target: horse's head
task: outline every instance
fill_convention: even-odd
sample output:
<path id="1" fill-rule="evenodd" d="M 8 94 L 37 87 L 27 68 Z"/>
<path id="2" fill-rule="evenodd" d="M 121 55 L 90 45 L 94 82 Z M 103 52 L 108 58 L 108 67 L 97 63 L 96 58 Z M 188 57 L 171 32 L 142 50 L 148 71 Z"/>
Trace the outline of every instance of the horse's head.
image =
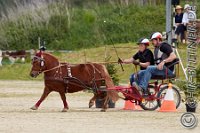
<path id="1" fill-rule="evenodd" d="M 40 51 L 41 52 L 36 53 L 32 60 L 32 68 L 30 74 L 31 77 L 37 77 L 40 73 L 45 72 L 43 73 L 51 72 L 49 71 L 53 68 L 59 65 L 59 62 L 57 58 L 50 54 Z M 51 71 L 52 73 L 54 70 Z"/>
<path id="2" fill-rule="evenodd" d="M 46 69 L 45 64 L 45 60 L 43 55 L 42 52 L 37 52 L 39 53 L 36 53 L 32 60 L 32 66 L 30 74 L 31 77 L 36 77 Z"/>

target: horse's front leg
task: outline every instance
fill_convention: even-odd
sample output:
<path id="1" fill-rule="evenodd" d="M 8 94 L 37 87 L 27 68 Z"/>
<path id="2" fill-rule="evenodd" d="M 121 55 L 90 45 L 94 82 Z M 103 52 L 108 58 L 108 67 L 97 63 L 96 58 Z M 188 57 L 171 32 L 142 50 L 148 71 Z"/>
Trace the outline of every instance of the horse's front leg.
<path id="1" fill-rule="evenodd" d="M 60 95 L 63 102 L 64 107 L 62 111 L 63 112 L 67 112 L 68 108 L 69 109 L 66 99 L 65 92 L 59 92 Z"/>
<path id="2" fill-rule="evenodd" d="M 37 110 L 40 105 L 43 101 L 48 95 L 51 91 L 46 87 L 45 86 L 44 91 L 41 97 L 37 103 L 32 107 L 30 108 L 33 110 Z"/>
<path id="3" fill-rule="evenodd" d="M 94 105 L 95 99 L 96 101 L 97 96 L 95 93 L 94 96 L 90 99 L 89 104 L 89 108 L 90 108 Z"/>

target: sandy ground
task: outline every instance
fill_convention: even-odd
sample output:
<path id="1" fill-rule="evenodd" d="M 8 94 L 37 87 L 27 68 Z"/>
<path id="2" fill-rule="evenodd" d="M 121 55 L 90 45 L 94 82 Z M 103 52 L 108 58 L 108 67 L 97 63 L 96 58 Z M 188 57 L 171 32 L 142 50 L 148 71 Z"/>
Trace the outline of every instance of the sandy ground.
<path id="1" fill-rule="evenodd" d="M 0 81 L 0 133 L 58 133 L 130 133 L 128 132 L 143 133 L 151 132 L 158 133 L 174 133 L 172 132 L 181 133 L 195 133 L 200 131 L 200 123 L 196 128 L 192 129 L 187 129 L 183 127 L 180 123 L 181 116 L 185 111 L 185 107 L 183 103 L 176 113 L 163 113 L 156 111 L 133 111 L 121 110 L 124 105 L 124 100 L 119 100 L 116 105 L 116 109 L 110 109 L 106 112 L 100 112 L 100 109 L 93 108 L 89 109 L 88 106 L 88 102 L 92 95 L 88 93 L 82 92 L 71 94 L 67 94 L 67 98 L 68 102 L 70 108 L 68 112 L 61 112 L 63 106 L 60 97 L 57 93 L 51 93 L 47 99 L 40 106 L 39 110 L 35 111 L 28 109 L 38 100 L 40 96 L 43 91 L 43 82 L 29 81 Z M 195 114 L 198 119 L 200 118 L 200 112 L 199 108 Z"/>

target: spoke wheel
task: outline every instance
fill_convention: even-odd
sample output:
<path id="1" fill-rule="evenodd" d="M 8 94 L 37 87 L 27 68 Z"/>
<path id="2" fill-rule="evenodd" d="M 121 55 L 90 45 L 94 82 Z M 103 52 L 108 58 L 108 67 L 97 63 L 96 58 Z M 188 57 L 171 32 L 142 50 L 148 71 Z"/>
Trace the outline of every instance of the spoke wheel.
<path id="1" fill-rule="evenodd" d="M 145 110 L 154 110 L 158 108 L 159 107 L 157 99 L 155 98 L 156 99 L 142 101 L 140 104 L 141 107 Z M 151 94 L 155 94 L 155 90 L 152 86 L 152 88 L 148 88 L 150 93 Z"/>

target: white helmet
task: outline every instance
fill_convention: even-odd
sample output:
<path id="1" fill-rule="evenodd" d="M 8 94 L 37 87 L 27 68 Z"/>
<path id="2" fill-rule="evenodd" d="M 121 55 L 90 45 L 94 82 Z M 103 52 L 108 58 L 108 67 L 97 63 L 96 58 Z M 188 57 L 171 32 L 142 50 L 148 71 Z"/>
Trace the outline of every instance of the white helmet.
<path id="1" fill-rule="evenodd" d="M 151 40 L 154 39 L 162 39 L 162 34 L 160 32 L 156 32 L 151 35 Z"/>
<path id="2" fill-rule="evenodd" d="M 184 9 L 187 9 L 191 6 L 189 4 L 185 4 L 184 7 Z"/>
<path id="3" fill-rule="evenodd" d="M 144 44 L 148 46 L 149 46 L 149 42 L 150 43 L 148 39 L 146 38 L 142 38 L 138 40 L 137 44 Z"/>

